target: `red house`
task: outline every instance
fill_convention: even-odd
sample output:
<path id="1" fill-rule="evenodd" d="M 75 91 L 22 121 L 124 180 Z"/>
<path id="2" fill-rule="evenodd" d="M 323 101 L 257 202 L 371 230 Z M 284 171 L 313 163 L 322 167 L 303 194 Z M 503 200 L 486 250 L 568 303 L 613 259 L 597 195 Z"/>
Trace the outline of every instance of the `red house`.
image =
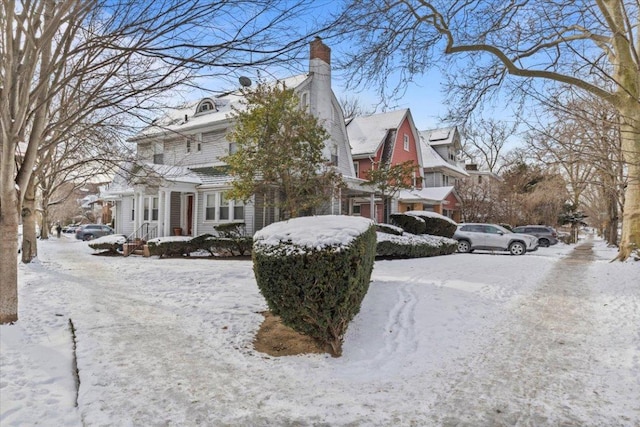
<path id="1" fill-rule="evenodd" d="M 415 171 L 412 178 L 414 187 L 421 188 L 423 179 L 422 156 L 420 142 L 420 138 L 409 109 L 404 109 L 361 117 L 356 117 L 348 121 L 347 130 L 356 177 L 366 180 L 370 171 L 384 165 L 391 166 L 413 160 L 415 164 Z M 376 199 L 373 203 L 368 199 L 351 199 L 350 214 L 363 216 L 382 222 L 384 207 L 381 199 Z M 390 212 L 398 212 L 397 201 L 393 200 Z M 372 205 L 374 207 L 372 216 Z"/>

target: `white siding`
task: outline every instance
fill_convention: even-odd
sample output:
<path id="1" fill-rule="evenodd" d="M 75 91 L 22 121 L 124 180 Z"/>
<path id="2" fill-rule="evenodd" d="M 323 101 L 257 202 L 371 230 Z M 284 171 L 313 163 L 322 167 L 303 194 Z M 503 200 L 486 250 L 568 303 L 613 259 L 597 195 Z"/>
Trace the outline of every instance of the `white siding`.
<path id="1" fill-rule="evenodd" d="M 129 235 L 134 232 L 134 222 L 131 218 L 131 213 L 132 207 L 134 200 L 134 196 L 125 196 L 120 203 L 121 210 L 120 217 L 120 226 L 117 226 L 118 232 L 122 234 Z"/>

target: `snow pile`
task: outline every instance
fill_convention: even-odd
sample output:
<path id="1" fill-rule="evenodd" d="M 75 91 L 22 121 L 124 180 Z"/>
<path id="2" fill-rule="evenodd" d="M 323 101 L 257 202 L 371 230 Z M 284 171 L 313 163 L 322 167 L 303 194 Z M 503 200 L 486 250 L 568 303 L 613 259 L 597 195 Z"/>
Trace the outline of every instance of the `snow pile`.
<path id="1" fill-rule="evenodd" d="M 90 241 L 88 245 L 99 245 L 103 244 L 108 245 L 115 245 L 122 244 L 126 243 L 127 239 L 126 235 L 118 234 L 111 234 L 113 235 L 108 235 L 97 238 Z"/>
<path id="2" fill-rule="evenodd" d="M 416 235 L 406 232 L 401 236 L 378 232 L 377 237 L 378 242 L 388 241 L 394 243 L 402 245 L 420 245 L 427 244 L 434 247 L 439 247 L 443 245 L 450 244 L 457 245 L 457 240 L 452 239 L 445 237 L 429 235 L 426 234 L 422 235 Z"/>

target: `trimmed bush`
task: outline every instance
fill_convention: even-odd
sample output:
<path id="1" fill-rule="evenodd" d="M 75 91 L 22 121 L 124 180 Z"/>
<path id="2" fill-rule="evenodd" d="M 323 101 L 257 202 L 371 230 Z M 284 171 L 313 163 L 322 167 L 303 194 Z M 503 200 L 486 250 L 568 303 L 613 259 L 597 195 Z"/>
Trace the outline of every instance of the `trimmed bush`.
<path id="1" fill-rule="evenodd" d="M 327 215 L 323 216 L 298 218 L 270 225 L 256 234 L 253 253 L 254 271 L 259 288 L 273 314 L 280 316 L 284 324 L 303 334 L 310 336 L 329 351 L 334 357 L 341 354 L 342 339 L 352 318 L 359 312 L 361 303 L 368 289 L 375 255 L 376 234 L 374 224 L 366 218 Z"/>
<path id="2" fill-rule="evenodd" d="M 209 242 L 211 246 L 211 250 L 213 253 L 226 254 L 233 256 L 243 256 L 251 254 L 253 243 L 253 238 L 246 236 L 237 236 L 235 237 L 214 237 L 210 238 Z"/>
<path id="3" fill-rule="evenodd" d="M 457 224 L 449 218 L 433 212 L 423 211 L 409 211 L 404 214 L 414 216 L 421 218 L 425 224 L 425 230 L 422 234 L 452 238 L 457 228 Z"/>
<path id="4" fill-rule="evenodd" d="M 398 226 L 408 233 L 417 235 L 420 234 L 424 234 L 426 230 L 426 226 L 423 219 L 415 216 L 401 213 L 396 213 L 390 215 L 392 225 Z"/>
<path id="5" fill-rule="evenodd" d="M 383 258 L 414 258 L 447 255 L 455 252 L 457 248 L 457 241 L 452 239 L 437 236 L 405 234 L 401 236 L 396 236 L 379 232 L 377 235 L 376 256 Z"/>
<path id="6" fill-rule="evenodd" d="M 123 235 L 108 235 L 93 240 L 89 242 L 88 246 L 95 250 L 100 250 L 106 253 L 115 254 L 119 254 L 122 249 L 123 244 L 126 242 L 127 238 Z"/>
<path id="7" fill-rule="evenodd" d="M 376 224 L 376 231 L 383 233 L 401 236 L 401 234 L 402 236 L 404 231 L 402 228 L 389 224 L 384 224 L 378 223 L 380 224 Z"/>
<path id="8" fill-rule="evenodd" d="M 220 237 L 232 238 L 246 236 L 245 222 L 231 222 L 231 223 L 227 223 L 216 225 L 215 224 L 214 228 Z"/>
<path id="9" fill-rule="evenodd" d="M 165 257 L 188 256 L 193 252 L 203 250 L 213 254 L 211 240 L 215 238 L 209 234 L 205 234 L 192 238 L 185 236 L 176 236 L 153 239 L 147 242 L 149 248 L 150 254 L 159 256 L 160 258 Z"/>

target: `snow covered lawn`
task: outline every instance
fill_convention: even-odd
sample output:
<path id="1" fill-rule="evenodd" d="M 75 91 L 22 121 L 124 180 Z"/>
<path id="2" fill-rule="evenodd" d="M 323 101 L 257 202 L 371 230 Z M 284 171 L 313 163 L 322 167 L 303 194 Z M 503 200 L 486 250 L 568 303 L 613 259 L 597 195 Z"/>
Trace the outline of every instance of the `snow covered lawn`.
<path id="1" fill-rule="evenodd" d="M 0 327 L 0 425 L 4 426 L 225 426 L 345 426 L 479 425 L 477 419 L 512 425 L 640 426 L 640 263 L 609 263 L 616 253 L 596 240 L 593 260 L 577 268 L 575 283 L 554 282 L 573 261 L 562 261 L 574 248 L 561 244 L 519 257 L 486 253 L 463 254 L 408 260 L 377 261 L 362 309 L 348 328 L 341 359 L 319 354 L 276 358 L 254 351 L 252 342 L 267 307 L 254 281 L 251 261 L 212 259 L 171 259 L 93 256 L 88 244 L 68 237 L 40 242 L 38 262 L 20 266 L 20 322 Z M 73 373 L 70 318 L 75 328 L 80 385 L 77 397 Z M 574 329 L 559 327 L 547 310 L 562 301 L 566 324 L 577 323 Z"/>

